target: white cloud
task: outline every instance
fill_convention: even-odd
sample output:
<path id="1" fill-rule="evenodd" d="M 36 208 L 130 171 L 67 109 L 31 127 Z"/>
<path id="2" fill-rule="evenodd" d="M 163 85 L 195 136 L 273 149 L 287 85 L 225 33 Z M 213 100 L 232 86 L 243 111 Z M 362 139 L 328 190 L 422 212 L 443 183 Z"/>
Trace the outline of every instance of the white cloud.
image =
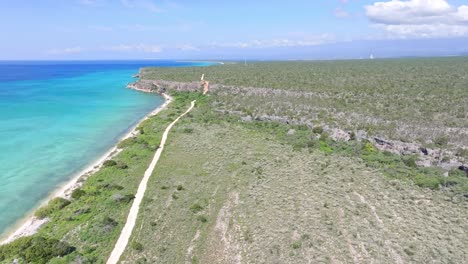
<path id="1" fill-rule="evenodd" d="M 377 2 L 372 5 L 365 6 L 367 17 L 373 22 L 375 26 L 384 30 L 393 36 L 402 38 L 411 37 L 433 38 L 434 37 L 459 37 L 468 35 L 468 6 L 463 5 L 458 7 L 452 6 L 445 0 L 412 0 L 406 1 L 393 0 L 384 2 Z"/>
<path id="2" fill-rule="evenodd" d="M 105 47 L 101 48 L 104 50 L 114 51 L 125 52 L 136 52 L 155 53 L 159 53 L 163 51 L 162 47 L 158 45 L 138 44 L 120 44 L 120 45 Z"/>
<path id="3" fill-rule="evenodd" d="M 301 39 L 281 38 L 266 40 L 255 40 L 240 42 L 221 43 L 213 42 L 210 46 L 218 47 L 239 48 L 266 48 L 289 47 L 298 47 L 315 46 L 327 43 L 333 42 L 335 38 L 332 35 L 326 34 L 315 36 L 311 36 Z"/>
<path id="4" fill-rule="evenodd" d="M 55 49 L 47 51 L 48 54 L 55 55 L 72 54 L 80 53 L 84 51 L 85 51 L 85 49 L 78 46 L 74 47 L 72 47 L 60 49 Z"/>
<path id="5" fill-rule="evenodd" d="M 181 32 L 186 32 L 192 30 L 192 26 L 189 24 L 185 24 L 165 25 L 147 25 L 137 24 L 134 24 L 130 25 L 125 25 L 121 26 L 121 28 L 126 30 L 133 31 L 148 32 L 146 31 L 168 32 L 176 32 L 174 31 Z"/>
<path id="6" fill-rule="evenodd" d="M 183 51 L 200 51 L 200 49 L 192 45 L 188 44 L 184 44 L 182 45 L 178 45 L 177 44 L 176 49 Z"/>

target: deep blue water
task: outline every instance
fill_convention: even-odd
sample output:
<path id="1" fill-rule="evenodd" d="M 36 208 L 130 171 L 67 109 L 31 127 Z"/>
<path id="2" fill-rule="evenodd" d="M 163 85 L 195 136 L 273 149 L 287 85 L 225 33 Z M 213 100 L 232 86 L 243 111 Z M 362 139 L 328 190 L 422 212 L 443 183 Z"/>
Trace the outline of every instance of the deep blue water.
<path id="1" fill-rule="evenodd" d="M 204 66 L 208 64 L 164 61 L 136 61 L 16 62 L 2 61 L 0 65 L 0 235 L 34 208 L 54 190 L 103 154 L 114 145 L 125 132 L 149 112 L 164 102 L 159 96 L 126 89 L 126 84 L 133 81 L 132 75 L 138 72 L 139 68 L 145 66 L 177 67 L 184 66 Z"/>

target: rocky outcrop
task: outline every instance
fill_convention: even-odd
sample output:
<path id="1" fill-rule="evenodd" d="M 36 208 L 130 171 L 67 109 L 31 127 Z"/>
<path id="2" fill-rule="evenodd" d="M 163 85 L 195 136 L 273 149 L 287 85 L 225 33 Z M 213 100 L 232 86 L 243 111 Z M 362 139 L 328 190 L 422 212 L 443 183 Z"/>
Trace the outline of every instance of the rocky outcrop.
<path id="1" fill-rule="evenodd" d="M 199 81 L 189 82 L 178 82 L 159 80 L 140 80 L 133 83 L 127 84 L 127 88 L 145 92 L 165 93 L 167 90 L 178 91 L 200 91 L 203 89 L 203 85 Z"/>
<path id="2" fill-rule="evenodd" d="M 465 173 L 468 177 L 468 166 L 462 165 L 458 167 L 458 169 L 464 172 L 465 172 Z"/>

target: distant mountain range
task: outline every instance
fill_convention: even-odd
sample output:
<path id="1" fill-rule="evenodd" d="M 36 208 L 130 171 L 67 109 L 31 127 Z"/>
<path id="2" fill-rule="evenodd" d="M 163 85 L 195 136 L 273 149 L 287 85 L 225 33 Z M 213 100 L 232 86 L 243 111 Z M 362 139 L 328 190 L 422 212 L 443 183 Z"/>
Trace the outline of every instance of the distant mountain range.
<path id="1" fill-rule="evenodd" d="M 459 38 L 455 39 L 421 39 L 381 40 L 364 40 L 332 43 L 314 46 L 298 47 L 255 48 L 213 48 L 206 52 L 203 50 L 197 52 L 180 54 L 174 53 L 172 57 L 185 56 L 184 59 L 195 59 L 206 58 L 220 60 L 259 60 L 318 60 L 341 59 L 369 59 L 372 54 L 375 59 L 384 58 L 414 57 L 449 56 L 459 56 L 468 55 L 468 38 Z"/>

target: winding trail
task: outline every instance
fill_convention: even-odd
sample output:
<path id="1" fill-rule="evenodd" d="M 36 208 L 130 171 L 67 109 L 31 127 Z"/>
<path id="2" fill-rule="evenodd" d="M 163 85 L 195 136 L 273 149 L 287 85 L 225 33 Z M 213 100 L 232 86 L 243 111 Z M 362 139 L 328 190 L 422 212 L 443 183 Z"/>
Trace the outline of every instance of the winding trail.
<path id="1" fill-rule="evenodd" d="M 139 186 L 129 213 L 127 219 L 125 226 L 122 230 L 118 240 L 114 247 L 110 256 L 106 263 L 109 264 L 117 264 L 127 245 L 137 220 L 138 215 L 141 203 L 147 188 L 147 184 L 149 179 L 152 174 L 157 163 L 162 153 L 169 133 L 171 129 L 179 120 L 181 118 L 190 112 L 194 108 L 196 100 L 193 100 L 191 104 L 187 111 L 182 114 L 169 125 L 164 131 L 160 145 L 155 154 L 153 159 L 148 168 L 145 172 L 144 176 Z"/>

